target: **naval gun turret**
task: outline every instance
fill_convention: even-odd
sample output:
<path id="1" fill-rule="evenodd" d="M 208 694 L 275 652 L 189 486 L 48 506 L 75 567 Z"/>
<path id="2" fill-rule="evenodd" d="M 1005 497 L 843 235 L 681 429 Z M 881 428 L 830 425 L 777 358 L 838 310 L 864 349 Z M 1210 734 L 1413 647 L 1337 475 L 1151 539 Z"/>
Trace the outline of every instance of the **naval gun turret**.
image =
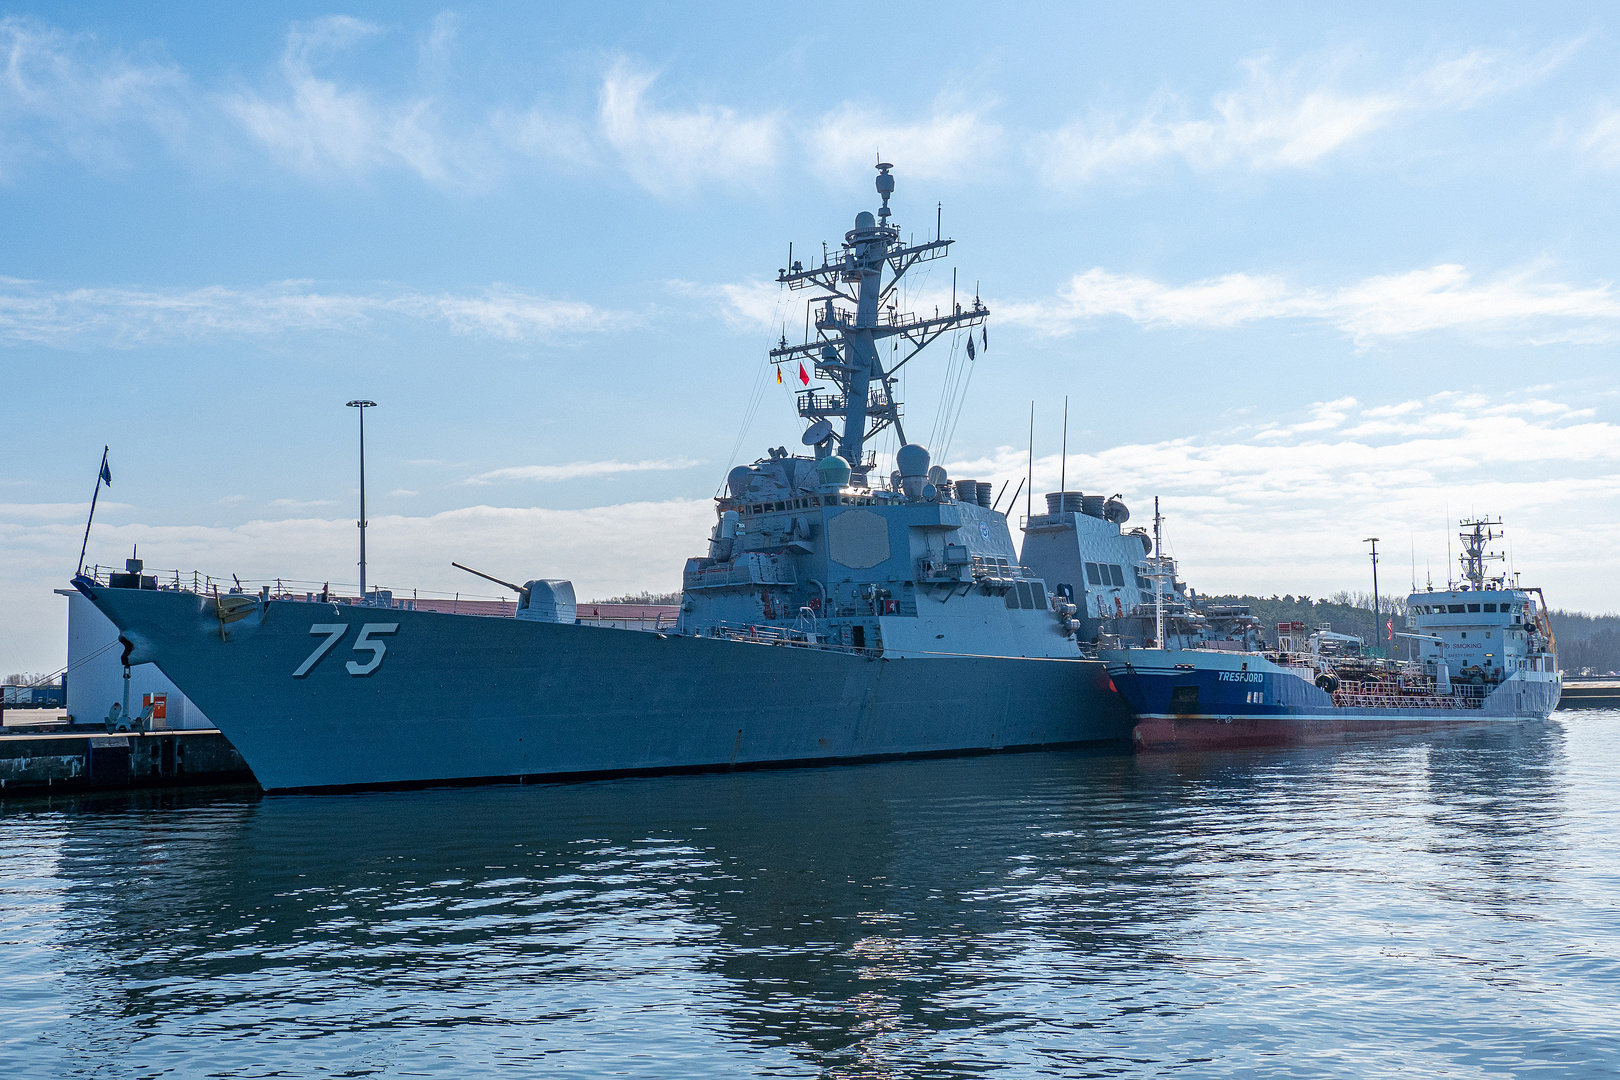
<path id="1" fill-rule="evenodd" d="M 519 596 L 515 617 L 520 620 L 565 623 L 574 623 L 577 618 L 577 604 L 572 582 L 566 579 L 540 579 L 530 580 L 521 586 L 473 569 L 453 561 L 451 566 L 510 589 Z"/>

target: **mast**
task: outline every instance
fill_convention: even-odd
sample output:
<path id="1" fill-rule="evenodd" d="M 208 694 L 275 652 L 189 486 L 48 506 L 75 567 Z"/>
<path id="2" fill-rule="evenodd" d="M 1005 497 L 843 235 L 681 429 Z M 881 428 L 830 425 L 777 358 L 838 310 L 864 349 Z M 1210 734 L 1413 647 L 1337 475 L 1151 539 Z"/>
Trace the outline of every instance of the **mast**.
<path id="1" fill-rule="evenodd" d="M 1373 601 L 1375 656 L 1381 655 L 1383 641 L 1380 627 L 1377 621 L 1379 613 L 1379 602 L 1377 576 L 1378 555 L 1376 546 L 1380 538 L 1373 537 L 1363 541 L 1371 544 L 1372 575 L 1373 583 Z"/>
<path id="2" fill-rule="evenodd" d="M 777 281 L 795 290 L 814 288 L 823 292 L 811 299 L 816 336 L 799 345 L 788 345 L 785 338 L 768 355 L 778 365 L 795 359 L 812 362 L 816 376 L 833 382 L 838 394 L 821 393 L 824 387 L 808 386 L 798 391 L 799 415 L 812 420 L 842 418 L 843 428 L 838 438 L 839 453 L 849 463 L 856 482 L 862 483 L 873 463 L 867 460 L 866 444 L 891 424 L 905 442 L 899 403 L 894 396 L 894 373 L 945 331 L 976 327 L 987 319 L 989 311 L 976 296 L 968 309 L 953 301 L 953 311 L 928 318 L 898 311 L 891 299 L 901 278 L 915 264 L 944 257 L 953 241 L 937 237 L 934 241 L 909 246 L 900 242 L 900 230 L 890 223 L 889 201 L 896 187 L 889 163 L 879 163 L 876 188 L 883 202 L 877 213 L 859 212 L 838 253 L 824 252 L 822 265 L 806 268 L 796 261 L 780 271 Z M 878 344 L 889 338 L 902 338 L 911 348 L 892 368 L 884 369 Z M 841 299 L 855 307 L 839 306 Z"/>
<path id="3" fill-rule="evenodd" d="M 1467 531 L 1458 533 L 1464 549 L 1459 559 L 1464 576 L 1476 591 L 1483 589 L 1486 579 L 1486 563 L 1490 561 L 1501 561 L 1503 555 L 1487 553 L 1486 548 L 1491 541 L 1501 538 L 1502 534 L 1494 531 L 1492 527 L 1501 525 L 1500 519 L 1493 520 L 1487 517 L 1479 519 L 1464 519 L 1458 523 Z"/>
<path id="4" fill-rule="evenodd" d="M 1159 497 L 1155 496 L 1154 529 L 1154 550 L 1155 572 L 1153 576 L 1154 584 L 1155 619 L 1155 644 L 1161 650 L 1166 648 L 1164 637 L 1164 618 L 1162 596 L 1162 570 L 1163 564 L 1161 528 L 1162 518 L 1159 508 Z"/>

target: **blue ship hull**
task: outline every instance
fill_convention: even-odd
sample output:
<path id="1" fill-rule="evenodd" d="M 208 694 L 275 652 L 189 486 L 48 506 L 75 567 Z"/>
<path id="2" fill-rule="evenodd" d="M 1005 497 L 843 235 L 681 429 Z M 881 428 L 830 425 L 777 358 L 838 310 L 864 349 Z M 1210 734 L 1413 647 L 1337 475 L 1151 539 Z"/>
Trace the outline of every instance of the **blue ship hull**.
<path id="1" fill-rule="evenodd" d="M 1562 686 L 1558 673 L 1523 673 L 1492 687 L 1460 687 L 1451 695 L 1394 694 L 1347 705 L 1292 670 L 1279 667 L 1256 654 L 1196 650 L 1172 651 L 1129 649 L 1105 653 L 1111 682 L 1137 715 L 1131 738 L 1138 748 L 1150 750 L 1217 749 L 1289 745 L 1334 740 L 1350 735 L 1429 730 L 1547 718 L 1556 707 Z"/>
<path id="2" fill-rule="evenodd" d="M 520 620 L 249 598 L 239 618 L 222 623 L 213 598 L 185 592 L 105 588 L 80 581 L 79 587 L 131 643 L 130 663 L 153 662 L 219 726 L 268 790 L 384 786 L 487 779 L 650 772 L 842 761 L 1048 747 L 1129 739 L 1132 719 L 1098 661 L 975 656 L 885 658 L 865 653 Z M 310 662 L 317 650 L 342 626 L 329 651 Z"/>

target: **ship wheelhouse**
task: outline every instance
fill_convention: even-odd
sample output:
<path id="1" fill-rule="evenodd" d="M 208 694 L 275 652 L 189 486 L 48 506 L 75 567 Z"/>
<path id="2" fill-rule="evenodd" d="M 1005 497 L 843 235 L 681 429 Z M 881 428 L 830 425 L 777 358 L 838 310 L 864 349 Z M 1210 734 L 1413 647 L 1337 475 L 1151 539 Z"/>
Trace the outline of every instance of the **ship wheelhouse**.
<path id="1" fill-rule="evenodd" d="M 1408 600 L 1407 624 L 1417 645 L 1420 662 L 1432 672 L 1446 666 L 1450 679 L 1477 684 L 1499 684 L 1522 672 L 1556 672 L 1556 656 L 1549 626 L 1536 598 L 1530 591 L 1488 583 L 1483 589 L 1468 588 L 1412 593 Z"/>

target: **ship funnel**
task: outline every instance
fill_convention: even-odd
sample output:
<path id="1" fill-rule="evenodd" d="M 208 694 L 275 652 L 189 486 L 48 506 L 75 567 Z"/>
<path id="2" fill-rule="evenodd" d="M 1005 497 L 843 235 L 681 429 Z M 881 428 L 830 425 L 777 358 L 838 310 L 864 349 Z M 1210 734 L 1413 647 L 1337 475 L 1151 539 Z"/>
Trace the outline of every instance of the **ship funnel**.
<path id="1" fill-rule="evenodd" d="M 1083 493 L 1076 491 L 1051 492 L 1045 495 L 1049 515 L 1060 515 L 1083 512 Z"/>

